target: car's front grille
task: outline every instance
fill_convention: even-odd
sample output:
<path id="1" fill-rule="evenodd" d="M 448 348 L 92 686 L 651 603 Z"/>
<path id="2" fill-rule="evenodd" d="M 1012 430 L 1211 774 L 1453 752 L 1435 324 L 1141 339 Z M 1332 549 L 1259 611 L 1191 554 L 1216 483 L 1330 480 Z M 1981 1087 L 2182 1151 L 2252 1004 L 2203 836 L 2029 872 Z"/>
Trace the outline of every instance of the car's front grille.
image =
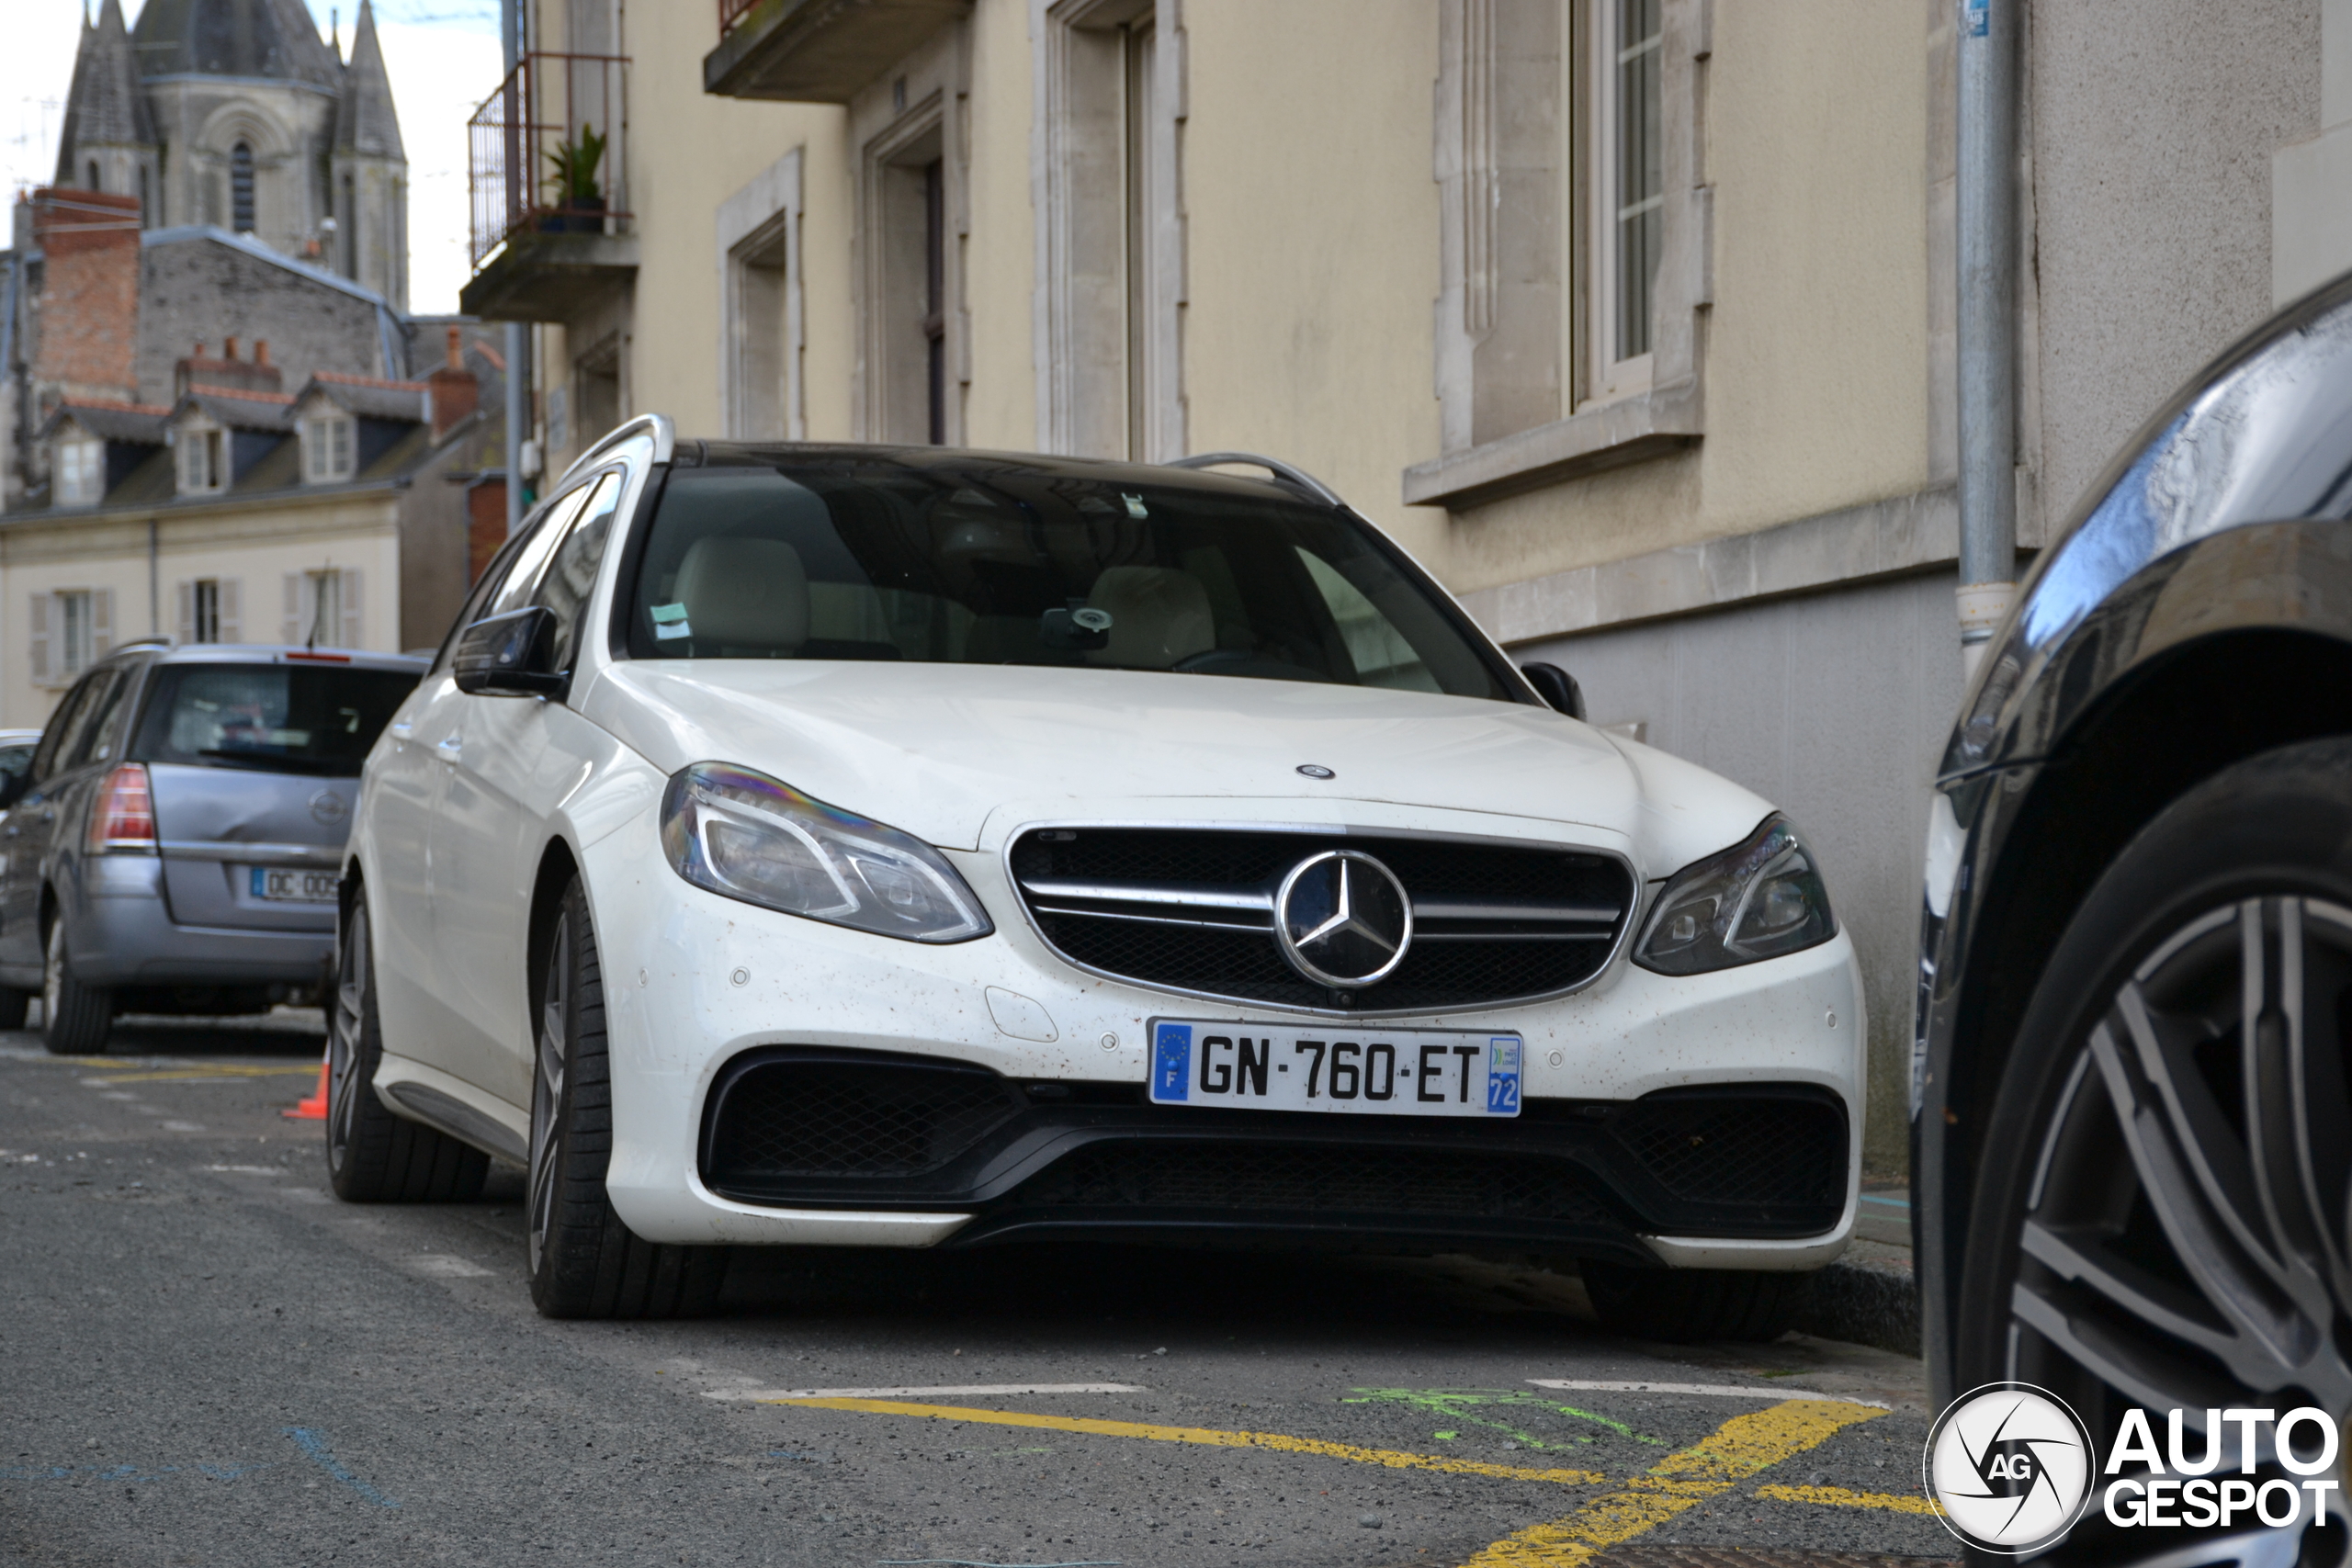
<path id="1" fill-rule="evenodd" d="M 707 1178 L 718 1184 L 791 1177 L 910 1177 L 936 1170 L 1023 1108 L 1011 1083 L 985 1068 L 914 1058 L 820 1057 L 765 1060 L 729 1073 L 714 1090 Z"/>
<path id="2" fill-rule="evenodd" d="M 1045 938 L 1060 954 L 1087 968 L 1164 988 L 1283 1006 L 1360 1012 L 1433 1012 L 1466 1009 L 1564 992 L 1592 979 L 1606 964 L 1633 912 L 1635 891 L 1630 871 L 1614 856 L 1545 846 L 1253 830 L 1107 828 L 1034 829 L 1014 842 L 1010 863 L 1021 896 Z M 1411 900 L 1415 937 L 1401 964 L 1376 985 L 1340 991 L 1308 980 L 1286 963 L 1273 938 L 1275 894 L 1287 872 L 1311 855 L 1338 847 L 1371 854 L 1396 876 Z"/>

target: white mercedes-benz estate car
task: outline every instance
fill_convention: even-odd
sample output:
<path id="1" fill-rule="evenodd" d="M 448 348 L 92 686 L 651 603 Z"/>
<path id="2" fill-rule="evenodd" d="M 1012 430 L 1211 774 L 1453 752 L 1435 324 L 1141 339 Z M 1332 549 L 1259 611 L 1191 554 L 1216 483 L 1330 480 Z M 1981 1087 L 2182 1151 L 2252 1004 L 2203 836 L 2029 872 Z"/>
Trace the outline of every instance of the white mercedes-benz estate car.
<path id="1" fill-rule="evenodd" d="M 531 1290 L 552 1315 L 654 1315 L 707 1309 L 735 1246 L 956 1247 L 1057 1238 L 1532 1254 L 1576 1260 L 1602 1315 L 1655 1336 L 1774 1336 L 1787 1324 L 1803 1275 L 1838 1254 L 1853 1221 L 1865 1037 L 1858 966 L 1804 840 L 1767 802 L 1673 757 L 1590 728 L 1559 670 L 1514 667 L 1405 553 L 1314 480 L 1280 463 L 1229 453 L 1159 466 L 940 449 L 697 443 L 656 416 L 627 424 L 578 461 L 485 572 L 437 659 L 368 757 L 345 866 L 327 1139 L 334 1189 L 349 1201 L 455 1199 L 479 1191 L 491 1156 L 527 1168 Z"/>

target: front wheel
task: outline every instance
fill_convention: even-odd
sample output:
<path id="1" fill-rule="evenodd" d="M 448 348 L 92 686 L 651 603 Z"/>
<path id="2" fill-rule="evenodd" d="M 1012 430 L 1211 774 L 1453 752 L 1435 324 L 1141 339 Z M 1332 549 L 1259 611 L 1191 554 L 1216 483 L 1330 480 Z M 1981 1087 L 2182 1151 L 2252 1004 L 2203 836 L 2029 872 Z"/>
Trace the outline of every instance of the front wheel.
<path id="1" fill-rule="evenodd" d="M 61 1055 L 96 1055 L 105 1049 L 112 1022 L 112 999 L 109 990 L 83 984 L 72 976 L 64 919 L 61 911 L 52 920 L 45 942 L 43 1001 L 44 1045 L 50 1053 Z"/>
<path id="2" fill-rule="evenodd" d="M 545 944 L 536 1046 L 528 1177 L 528 1262 L 533 1302 L 548 1317 L 665 1317 L 704 1314 L 715 1305 L 729 1258 L 725 1248 L 650 1243 L 631 1233 L 613 1208 L 605 1187 L 612 1144 L 612 1091 L 600 964 L 584 893 L 576 880 L 565 889 Z"/>

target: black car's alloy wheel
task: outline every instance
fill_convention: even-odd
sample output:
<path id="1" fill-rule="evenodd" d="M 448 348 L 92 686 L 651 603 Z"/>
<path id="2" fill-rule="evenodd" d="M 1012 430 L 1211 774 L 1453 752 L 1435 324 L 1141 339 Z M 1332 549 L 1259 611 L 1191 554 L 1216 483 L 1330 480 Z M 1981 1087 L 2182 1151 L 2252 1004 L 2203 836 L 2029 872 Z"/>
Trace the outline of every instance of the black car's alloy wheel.
<path id="1" fill-rule="evenodd" d="M 2203 1454 L 2208 1410 L 2320 1408 L 2339 1427 L 2352 1409 L 2352 744 L 2334 742 L 2274 752 L 2222 773 L 2169 809 L 2127 846 L 2086 899 L 2052 955 L 2019 1029 L 1986 1127 L 1956 1321 L 1956 1388 L 2013 1379 L 2047 1388 L 2066 1401 L 2107 1446 L 2132 1406 L 2144 1410 L 2161 1441 L 2178 1409 L 2189 1458 Z M 2186 1551 L 2197 1562 L 2343 1563 L 2347 1532 L 2334 1508 L 2325 1529 L 2264 1530 L 2241 1515 L 2232 1532 L 2114 1528 L 2096 1505 L 2060 1554 L 2079 1561 L 2151 1561 Z M 2259 1428 L 2256 1479 L 2302 1480 L 2280 1463 L 2266 1427 Z M 2222 1422 L 2229 1475 L 2238 1473 L 2240 1428 Z M 2312 1461 L 2316 1428 L 2301 1425 L 2291 1458 Z"/>
<path id="2" fill-rule="evenodd" d="M 566 888 L 544 942 L 536 1032 L 527 1196 L 529 1270 L 533 1298 L 542 1314 L 560 1317 L 665 1317 L 706 1314 L 714 1305 L 728 1265 L 725 1248 L 652 1244 L 631 1233 L 610 1204 L 605 1183 L 612 1145 L 611 1089 L 601 971 L 585 895 L 576 881 Z"/>
<path id="3" fill-rule="evenodd" d="M 480 1195 L 488 1173 L 488 1156 L 436 1130 L 392 1114 L 378 1098 L 373 1086 L 382 1050 L 368 899 L 364 887 L 356 892 L 342 927 L 329 1020 L 326 1135 L 330 1181 L 338 1196 L 351 1201 L 469 1201 Z"/>

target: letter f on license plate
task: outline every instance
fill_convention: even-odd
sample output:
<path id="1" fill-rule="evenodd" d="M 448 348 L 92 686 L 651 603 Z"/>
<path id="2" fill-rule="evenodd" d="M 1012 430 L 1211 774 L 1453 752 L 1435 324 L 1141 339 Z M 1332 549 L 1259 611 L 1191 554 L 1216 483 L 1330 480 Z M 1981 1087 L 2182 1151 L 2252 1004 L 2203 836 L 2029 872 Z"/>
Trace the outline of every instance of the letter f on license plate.
<path id="1" fill-rule="evenodd" d="M 1520 1113 L 1522 1043 L 1519 1036 L 1462 1032 L 1363 1030 L 1351 1025 L 1275 1028 L 1244 1022 L 1152 1020 L 1150 1100 L 1159 1104 L 1415 1116 L 1516 1117 Z"/>

